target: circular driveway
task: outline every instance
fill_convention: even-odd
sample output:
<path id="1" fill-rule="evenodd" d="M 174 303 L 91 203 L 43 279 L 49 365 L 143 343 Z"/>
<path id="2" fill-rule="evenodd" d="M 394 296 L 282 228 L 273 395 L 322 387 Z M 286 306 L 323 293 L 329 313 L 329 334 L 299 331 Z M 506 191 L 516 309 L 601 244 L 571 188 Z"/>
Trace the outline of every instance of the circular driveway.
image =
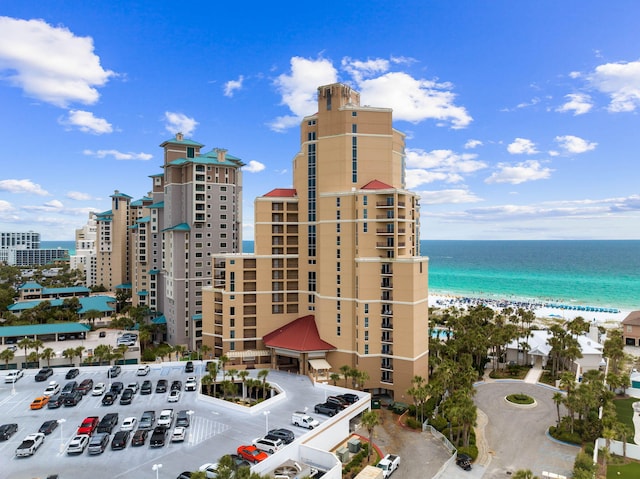
<path id="1" fill-rule="evenodd" d="M 545 386 L 517 381 L 497 381 L 480 383 L 476 387 L 475 403 L 480 410 L 486 414 L 488 421 L 484 431 L 490 459 L 486 465 L 483 479 L 503 478 L 519 469 L 530 469 L 536 476 L 541 477 L 544 471 L 571 477 L 575 458 L 580 449 L 576 446 L 572 446 L 557 442 L 547 435 L 548 428 L 556 423 L 557 417 L 556 406 L 552 398 L 556 390 Z M 536 406 L 519 406 L 506 402 L 505 396 L 515 393 L 524 393 L 536 399 Z M 561 406 L 561 415 L 565 414 Z"/>

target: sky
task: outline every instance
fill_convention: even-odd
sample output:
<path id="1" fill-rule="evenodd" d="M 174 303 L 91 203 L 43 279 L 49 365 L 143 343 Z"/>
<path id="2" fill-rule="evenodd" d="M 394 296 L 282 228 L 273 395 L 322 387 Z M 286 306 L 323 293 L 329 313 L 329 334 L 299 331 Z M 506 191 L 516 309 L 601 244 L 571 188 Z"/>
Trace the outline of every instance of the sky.
<path id="1" fill-rule="evenodd" d="M 317 86 L 343 81 L 361 93 L 361 104 L 392 108 L 395 128 L 406 133 L 407 187 L 421 196 L 421 239 L 640 239 L 640 117 L 640 2 L 581 0 L 397 0 L 299 2 L 125 1 L 23 0 L 0 3 L 0 231 L 37 231 L 44 241 L 74 240 L 74 230 L 85 225 L 90 211 L 109 211 L 115 190 L 139 199 L 151 190 L 151 175 L 162 173 L 162 143 L 180 132 L 210 149 L 223 148 L 243 161 L 243 239 L 253 240 L 253 200 L 276 187 L 292 187 L 291 163 L 300 146 L 299 125 L 303 116 L 315 113 Z"/>

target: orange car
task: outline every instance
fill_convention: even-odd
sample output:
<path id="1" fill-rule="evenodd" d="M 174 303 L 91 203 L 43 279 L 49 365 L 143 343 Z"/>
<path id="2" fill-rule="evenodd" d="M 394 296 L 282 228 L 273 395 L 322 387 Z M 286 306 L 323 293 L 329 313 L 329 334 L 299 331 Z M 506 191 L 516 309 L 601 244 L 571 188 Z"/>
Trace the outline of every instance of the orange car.
<path id="1" fill-rule="evenodd" d="M 48 404 L 50 398 L 47 396 L 42 396 L 34 399 L 30 406 L 30 409 L 34 410 L 39 409 L 41 409 Z"/>

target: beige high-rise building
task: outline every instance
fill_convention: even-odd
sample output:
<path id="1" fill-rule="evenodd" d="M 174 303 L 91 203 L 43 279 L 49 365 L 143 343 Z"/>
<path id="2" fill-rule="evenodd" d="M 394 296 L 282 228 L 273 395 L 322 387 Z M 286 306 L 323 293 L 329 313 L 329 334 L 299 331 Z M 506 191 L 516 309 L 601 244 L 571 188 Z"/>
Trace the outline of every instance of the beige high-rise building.
<path id="1" fill-rule="evenodd" d="M 318 87 L 318 113 L 303 119 L 301 126 L 301 147 L 293 162 L 293 188 L 276 189 L 255 200 L 255 252 L 251 255 L 215 255 L 214 285 L 203 289 L 203 342 L 214 348 L 216 357 L 224 353 L 238 366 L 271 366 L 326 378 L 329 371 L 337 373 L 344 364 L 368 374 L 363 387 L 372 392 L 387 392 L 399 398 L 406 393 L 414 376 L 428 377 L 428 259 L 419 255 L 419 197 L 404 188 L 404 135 L 392 127 L 392 109 L 361 106 L 358 92 L 341 83 Z"/>

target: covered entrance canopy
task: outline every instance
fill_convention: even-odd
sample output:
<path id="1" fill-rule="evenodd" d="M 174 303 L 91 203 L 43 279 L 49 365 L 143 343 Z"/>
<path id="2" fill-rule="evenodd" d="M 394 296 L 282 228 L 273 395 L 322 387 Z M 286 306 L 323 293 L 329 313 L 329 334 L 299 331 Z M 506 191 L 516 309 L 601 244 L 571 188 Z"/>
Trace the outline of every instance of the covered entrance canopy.
<path id="1" fill-rule="evenodd" d="M 325 341 L 320 337 L 314 315 L 308 315 L 297 319 L 269 333 L 263 337 L 264 344 L 272 352 L 272 367 L 276 367 L 280 357 L 297 359 L 299 374 L 308 374 L 308 364 L 316 371 L 331 369 L 331 365 L 325 360 L 326 352 L 337 349 L 333 345 Z"/>

